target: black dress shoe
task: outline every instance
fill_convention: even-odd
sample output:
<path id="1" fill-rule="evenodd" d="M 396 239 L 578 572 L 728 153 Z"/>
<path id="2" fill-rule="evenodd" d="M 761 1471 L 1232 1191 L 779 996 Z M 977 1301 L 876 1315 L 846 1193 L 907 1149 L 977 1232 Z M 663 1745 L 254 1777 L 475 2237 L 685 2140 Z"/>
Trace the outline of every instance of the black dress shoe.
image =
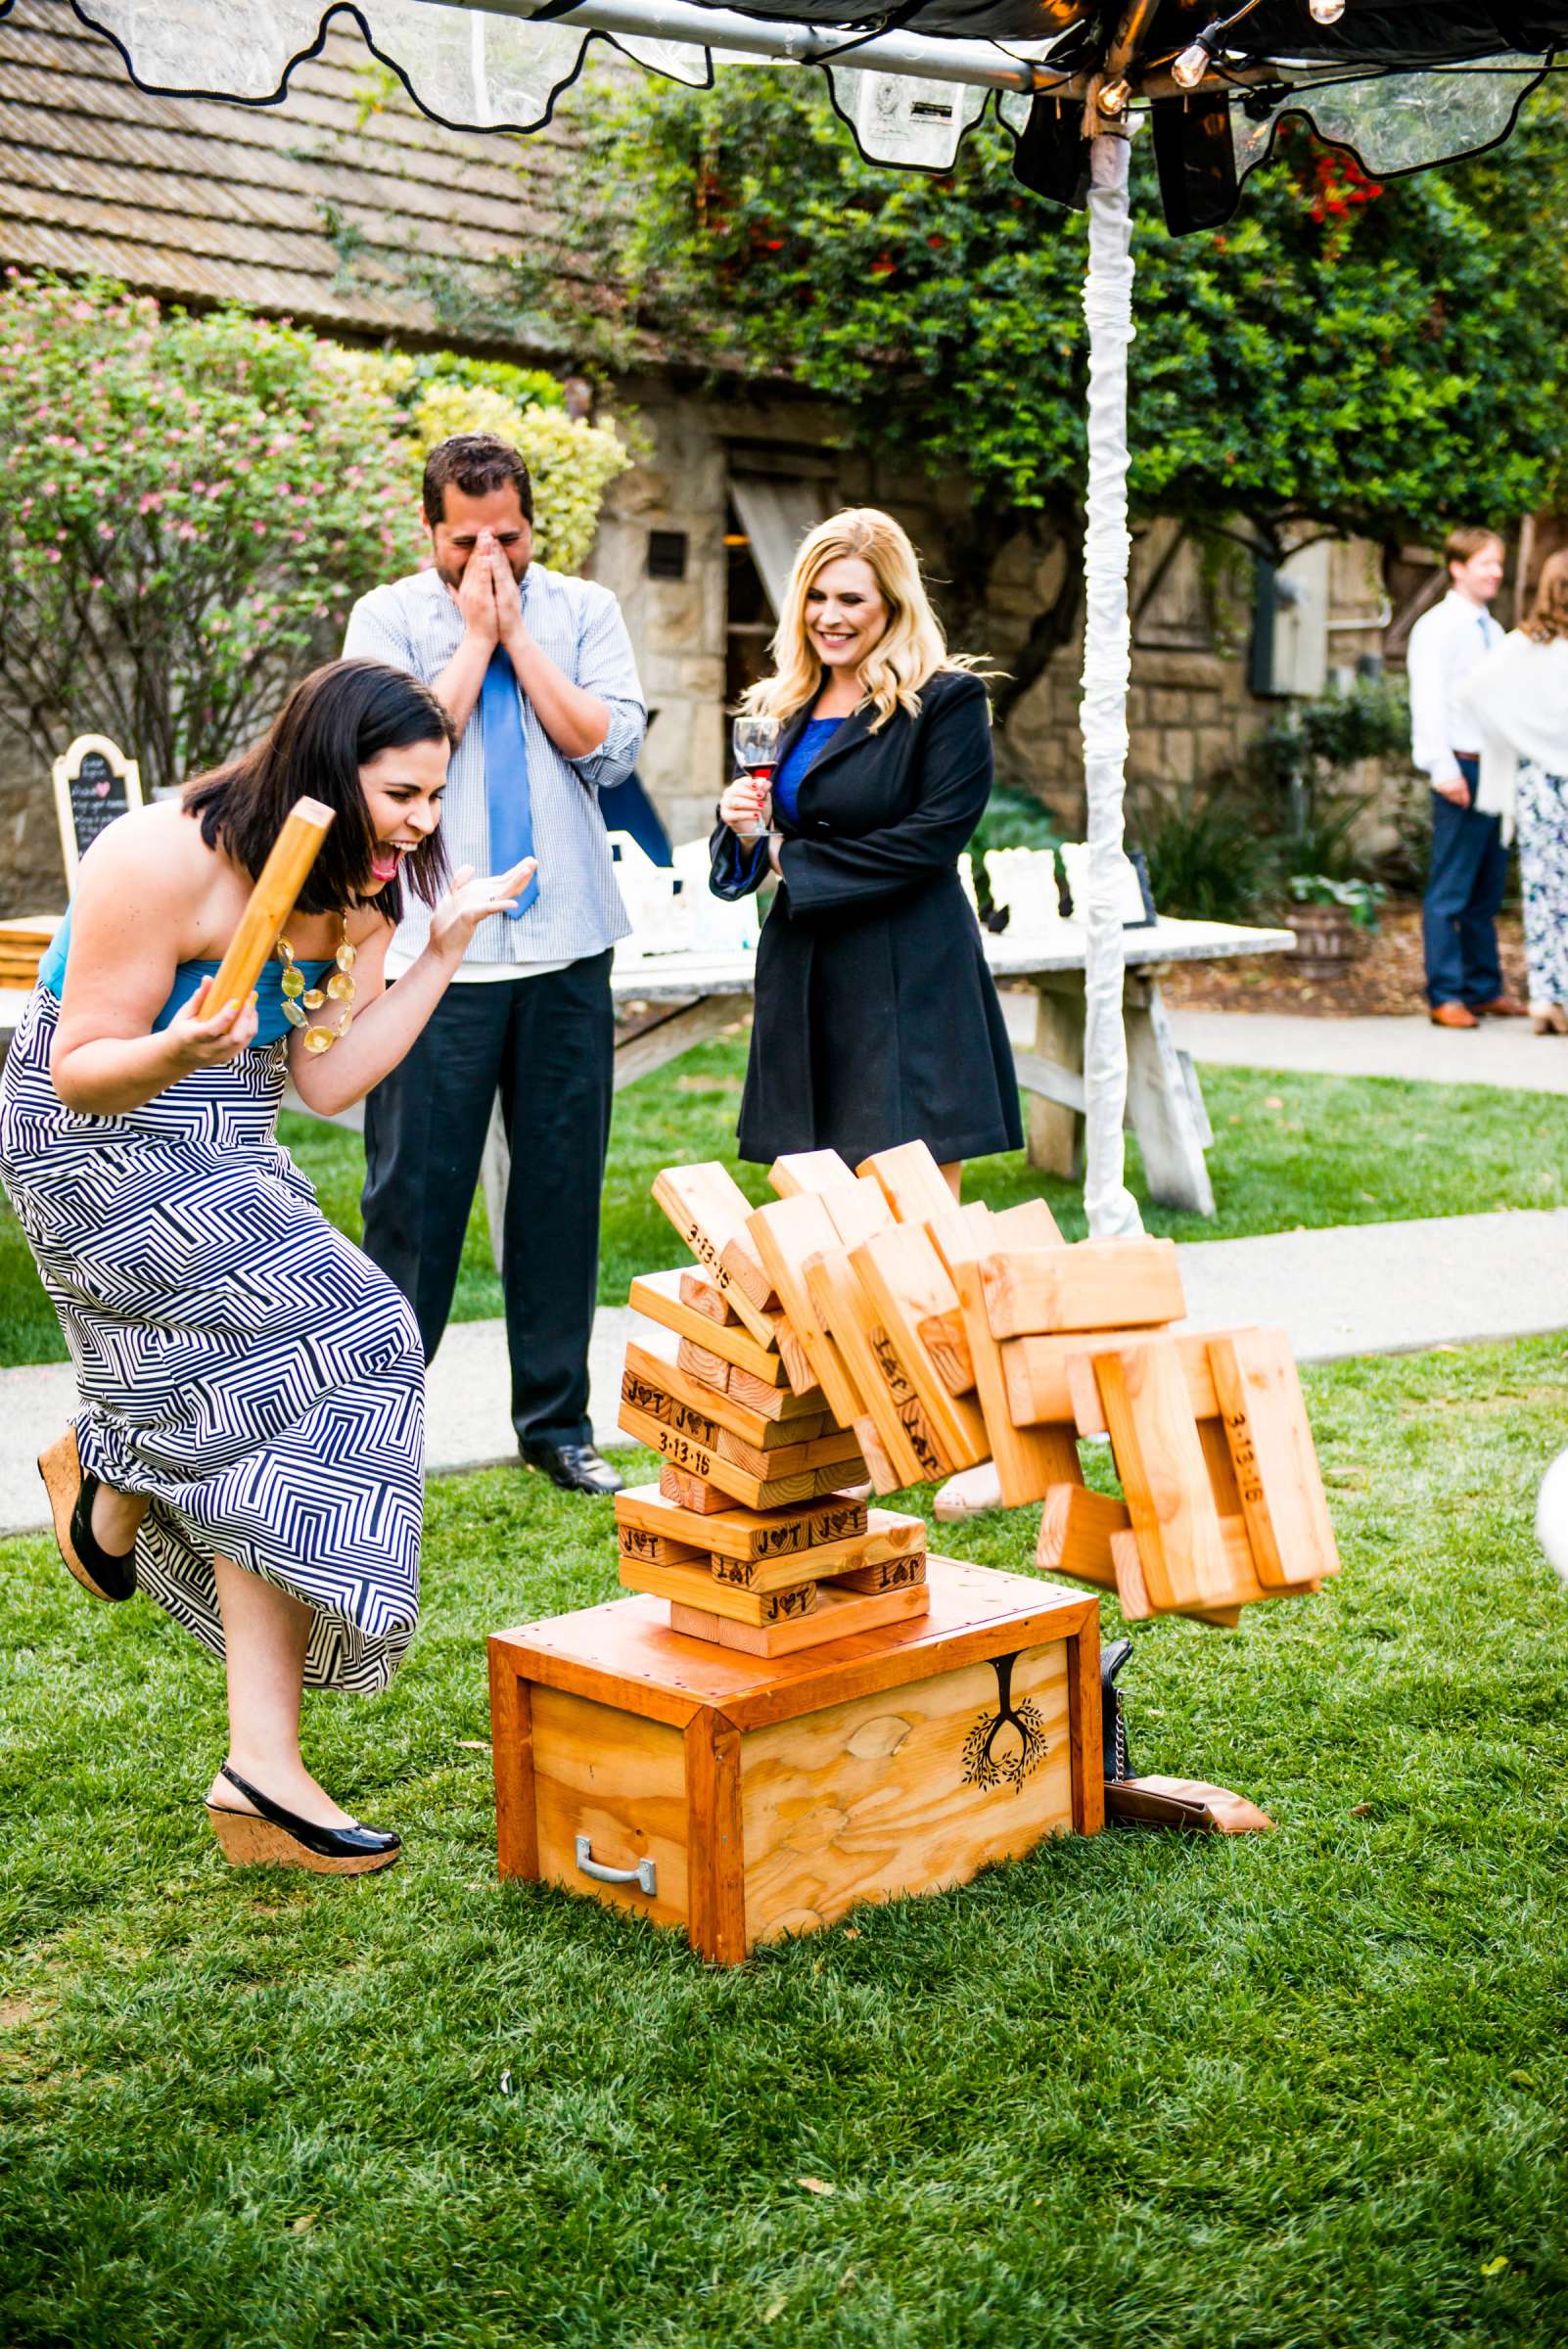
<path id="1" fill-rule="evenodd" d="M 215 1835 L 231 1865 L 274 1865 L 301 1868 L 312 1872 L 368 1873 L 392 1864 L 400 1855 L 400 1839 L 395 1833 L 368 1828 L 357 1823 L 342 1828 L 308 1821 L 294 1814 L 243 1778 L 225 1761 L 219 1773 L 254 1807 L 250 1813 L 208 1802 L 207 1807 Z"/>
<path id="2" fill-rule="evenodd" d="M 590 1444 L 558 1444 L 545 1440 L 527 1440 L 520 1447 L 525 1466 L 544 1472 L 559 1489 L 605 1498 L 623 1490 L 623 1482 Z"/>
<path id="3" fill-rule="evenodd" d="M 98 1597 L 116 1603 L 129 1598 L 136 1590 L 135 1549 L 117 1555 L 105 1550 L 92 1533 L 92 1504 L 99 1488 L 99 1479 L 81 1469 L 74 1426 L 39 1457 L 38 1465 L 48 1493 L 58 1544 L 69 1569 L 82 1587 Z"/>

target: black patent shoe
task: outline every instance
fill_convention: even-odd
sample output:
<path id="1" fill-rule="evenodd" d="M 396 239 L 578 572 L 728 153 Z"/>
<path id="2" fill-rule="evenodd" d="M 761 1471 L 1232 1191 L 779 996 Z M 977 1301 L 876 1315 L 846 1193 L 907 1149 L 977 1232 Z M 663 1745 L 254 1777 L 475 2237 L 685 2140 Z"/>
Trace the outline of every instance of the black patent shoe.
<path id="1" fill-rule="evenodd" d="M 337 1874 L 354 1874 L 378 1870 L 394 1863 L 402 1850 L 398 1835 L 355 1823 L 343 1828 L 307 1821 L 284 1808 L 241 1776 L 225 1761 L 219 1773 L 255 1808 L 247 1813 L 208 1802 L 206 1807 L 216 1837 L 230 1865 L 272 1865 Z"/>
<path id="2" fill-rule="evenodd" d="M 559 1444 L 545 1440 L 526 1440 L 520 1447 L 524 1464 L 547 1475 L 560 1490 L 605 1498 L 623 1490 L 623 1482 L 590 1444 Z"/>
<path id="3" fill-rule="evenodd" d="M 92 1534 L 92 1504 L 101 1481 L 81 1468 L 74 1426 L 37 1459 L 48 1496 L 59 1548 L 69 1571 L 82 1587 L 105 1601 L 121 1602 L 136 1590 L 135 1550 L 116 1556 L 105 1550 Z"/>

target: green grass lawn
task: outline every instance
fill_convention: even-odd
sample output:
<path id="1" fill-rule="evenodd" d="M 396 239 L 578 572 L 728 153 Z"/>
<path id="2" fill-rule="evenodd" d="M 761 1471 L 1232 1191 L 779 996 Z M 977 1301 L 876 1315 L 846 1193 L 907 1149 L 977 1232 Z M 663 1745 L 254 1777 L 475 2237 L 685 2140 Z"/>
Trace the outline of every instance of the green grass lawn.
<path id="1" fill-rule="evenodd" d="M 1217 1140 L 1209 1158 L 1219 1211 L 1212 1221 L 1146 1206 L 1147 1228 L 1184 1238 L 1225 1238 L 1302 1225 L 1316 1226 L 1568 1204 L 1568 1099 L 1491 1089 L 1206 1068 L 1202 1078 Z M 701 1046 L 619 1094 L 606 1182 L 600 1302 L 623 1304 L 632 1275 L 673 1263 L 680 1252 L 650 1194 L 657 1170 L 671 1163 L 723 1159 L 756 1200 L 769 1196 L 764 1170 L 738 1163 L 733 1146 L 747 1045 L 741 1036 Z M 38 1285 L 24 1242 L 0 1196 L 0 1366 L 65 1359 L 56 1319 Z M 363 1150 L 356 1134 L 287 1116 L 280 1128 L 334 1221 L 357 1240 Z M 1043 1194 L 1069 1238 L 1084 1234 L 1081 1188 L 1035 1174 L 1020 1152 L 971 1163 L 965 1193 L 999 1207 Z M 482 1201 L 475 1203 L 454 1317 L 477 1319 L 502 1311 Z M 1130 1182 L 1143 1199 L 1139 1153 L 1129 1137 Z"/>
<path id="2" fill-rule="evenodd" d="M 39 1539 L 5 1543 L 0 2129 L 0 2337 L 14 2349 L 278 2349 L 351 2342 L 588 2349 L 1492 2349 L 1568 2339 L 1562 2024 L 1568 1986 L 1568 1601 L 1535 1552 L 1529 1522 L 1540 1468 L 1565 1438 L 1561 1340 L 1314 1370 L 1306 1378 L 1346 1563 L 1323 1596 L 1253 1609 L 1233 1635 L 1171 1622 L 1139 1629 L 1128 1683 L 1134 1764 L 1218 1778 L 1264 1802 L 1278 1833 L 1233 1840 L 1122 1832 L 1055 1844 L 956 1893 L 874 1911 L 727 1973 L 705 1969 L 677 1939 L 557 1892 L 494 1882 L 483 1641 L 487 1630 L 604 1597 L 615 1586 L 609 1516 L 503 1470 L 439 1484 L 431 1493 L 424 1627 L 403 1674 L 381 1700 L 311 1699 L 307 1740 L 328 1783 L 407 1837 L 406 1862 L 386 1877 L 333 1882 L 225 1869 L 196 1805 L 223 1744 L 218 1668 L 149 1606 L 95 1607 Z M 962 1553 L 1024 1569 L 1037 1513 L 1027 1509 L 967 1528 Z"/>

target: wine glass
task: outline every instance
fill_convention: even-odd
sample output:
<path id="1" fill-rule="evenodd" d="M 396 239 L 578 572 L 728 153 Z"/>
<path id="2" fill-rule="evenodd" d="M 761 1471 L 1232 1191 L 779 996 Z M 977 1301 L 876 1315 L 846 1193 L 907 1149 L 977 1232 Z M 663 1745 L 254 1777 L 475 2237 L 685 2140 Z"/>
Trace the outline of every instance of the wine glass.
<path id="1" fill-rule="evenodd" d="M 770 784 L 774 771 L 781 729 L 778 719 L 769 716 L 746 715 L 735 719 L 732 731 L 732 745 L 735 763 L 739 770 L 761 784 Z M 756 819 L 736 836 L 746 839 L 757 839 L 768 830 L 769 808 L 765 795 Z"/>

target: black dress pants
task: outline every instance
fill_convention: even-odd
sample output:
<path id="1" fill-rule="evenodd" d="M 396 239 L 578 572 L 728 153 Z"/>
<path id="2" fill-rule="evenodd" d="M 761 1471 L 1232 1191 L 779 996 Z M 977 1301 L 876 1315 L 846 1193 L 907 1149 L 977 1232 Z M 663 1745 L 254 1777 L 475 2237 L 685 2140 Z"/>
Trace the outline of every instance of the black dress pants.
<path id="1" fill-rule="evenodd" d="M 596 1297 L 600 1204 L 613 1100 L 614 1021 L 610 990 L 611 949 L 558 971 L 525 979 L 451 985 L 406 1058 L 367 1096 L 365 1116 L 364 1249 L 414 1306 L 428 1362 L 436 1354 L 449 1314 L 493 1100 L 499 1091 L 512 1159 L 502 1240 L 502 1273 L 512 1383 L 512 1416 L 519 1438 L 578 1445 L 589 1441 L 587 1354 Z"/>

